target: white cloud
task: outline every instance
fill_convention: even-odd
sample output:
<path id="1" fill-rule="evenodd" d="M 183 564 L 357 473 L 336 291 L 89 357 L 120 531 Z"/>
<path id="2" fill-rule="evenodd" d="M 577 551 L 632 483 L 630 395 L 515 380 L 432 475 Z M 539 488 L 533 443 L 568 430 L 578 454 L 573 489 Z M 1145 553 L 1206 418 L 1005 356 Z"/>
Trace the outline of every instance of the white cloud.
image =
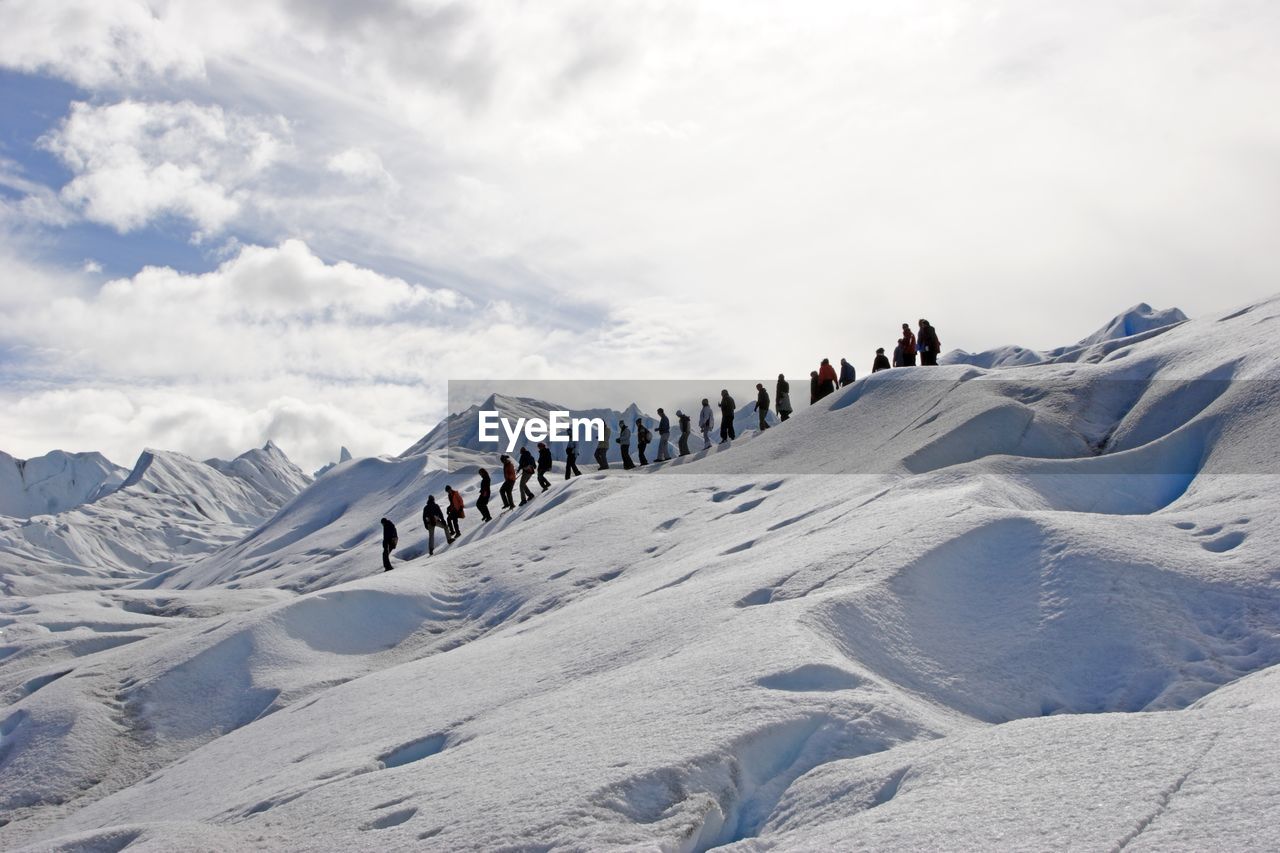
<path id="1" fill-rule="evenodd" d="M 328 170 L 360 183 L 382 184 L 391 187 L 396 185 L 394 179 L 385 168 L 381 159 L 374 151 L 368 148 L 348 148 L 333 155 L 327 162 Z"/>
<path id="2" fill-rule="evenodd" d="M 166 76 L 185 78 L 200 77 L 204 72 L 203 57 L 194 43 L 182 37 L 162 13 L 157 13 L 150 4 L 133 0 L 6 0 L 3 8 L 5 23 L 0 29 L 0 55 L 5 66 L 25 71 L 49 72 L 86 87 L 113 85 Z"/>
<path id="3" fill-rule="evenodd" d="M 607 319 L 601 329 L 570 330 L 506 303 L 475 303 L 448 289 L 427 287 L 346 263 L 326 263 L 298 240 L 275 247 L 246 246 L 211 273 L 192 275 L 157 266 L 87 291 L 83 285 L 59 284 L 44 293 L 2 287 L 14 300 L 0 316 L 0 351 L 11 353 L 8 389 L 0 392 L 0 429 L 8 452 L 31 456 L 56 446 L 71 449 L 99 448 L 116 460 L 128 460 L 147 445 L 175 449 L 198 457 L 231 455 L 272 438 L 307 467 L 319 467 L 343 444 L 365 454 L 400 452 L 426 433 L 445 413 L 445 382 L 451 377 L 609 376 L 620 365 L 642 372 L 649 366 L 666 375 L 717 347 L 716 338 L 679 340 L 666 319 L 647 329 L 640 317 L 625 315 Z M 18 267 L 12 279 L 0 263 L 0 281 L 32 281 L 33 267 Z"/>
<path id="4" fill-rule="evenodd" d="M 201 106 L 190 102 L 162 103 L 127 101 L 104 106 L 75 102 L 67 119 L 42 142 L 76 174 L 60 193 L 66 202 L 82 210 L 85 217 L 124 232 L 132 231 L 165 214 L 191 219 L 203 232 L 217 232 L 251 199 L 253 183 L 284 154 L 288 129 L 283 120 L 251 118 L 227 112 L 218 106 Z"/>
<path id="5" fill-rule="evenodd" d="M 363 413 L 364 406 L 386 406 L 404 391 L 395 387 L 347 389 L 302 384 L 292 395 L 272 388 L 218 388 L 209 386 L 117 387 L 57 389 L 4 394 L 0 422 L 10 452 L 22 457 L 38 456 L 52 447 L 102 452 L 118 464 L 129 467 L 145 447 L 179 450 L 197 458 L 230 458 L 272 439 L 305 470 L 312 471 L 334 458 L 343 444 L 363 456 L 404 450 L 427 430 L 407 418 L 395 420 L 371 418 Z"/>

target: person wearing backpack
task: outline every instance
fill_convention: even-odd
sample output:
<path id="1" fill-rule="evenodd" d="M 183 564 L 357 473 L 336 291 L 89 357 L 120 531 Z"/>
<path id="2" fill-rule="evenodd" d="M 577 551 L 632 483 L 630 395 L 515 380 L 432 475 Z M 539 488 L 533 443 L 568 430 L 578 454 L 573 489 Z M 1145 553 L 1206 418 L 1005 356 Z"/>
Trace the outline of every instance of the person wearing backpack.
<path id="1" fill-rule="evenodd" d="M 736 438 L 734 423 L 734 418 L 736 410 L 736 404 L 734 400 L 726 389 L 722 389 L 721 396 L 719 403 L 721 423 L 720 434 L 722 444 Z"/>
<path id="2" fill-rule="evenodd" d="M 648 464 L 648 460 L 646 454 L 647 448 L 652 439 L 652 435 L 650 431 L 643 421 L 643 418 L 638 417 L 635 421 L 636 430 L 639 465 L 644 466 Z"/>
<path id="3" fill-rule="evenodd" d="M 759 431 L 762 432 L 768 428 L 766 417 L 768 413 L 770 404 L 770 399 L 766 389 L 762 383 L 757 383 L 757 399 L 755 405 L 755 410 L 758 415 Z"/>
<path id="4" fill-rule="evenodd" d="M 538 442 L 538 449 L 539 447 L 537 462 L 537 478 L 543 492 L 549 489 L 551 484 L 546 475 L 553 468 L 553 458 L 549 447 L 544 442 Z"/>
<path id="5" fill-rule="evenodd" d="M 536 462 L 532 454 L 527 447 L 521 447 L 518 465 L 520 473 L 520 492 L 521 498 L 519 506 L 522 506 L 534 499 L 535 495 L 528 486 L 528 482 L 534 475 L 536 471 Z"/>
<path id="6" fill-rule="evenodd" d="M 602 437 L 597 444 L 594 457 L 599 467 L 597 469 L 602 471 L 609 468 L 607 457 L 611 433 L 611 429 L 606 421 Z"/>
<path id="7" fill-rule="evenodd" d="M 917 338 L 922 366 L 937 366 L 937 359 L 940 353 L 941 344 L 935 328 L 926 319 L 919 319 L 919 332 Z"/>
<path id="8" fill-rule="evenodd" d="M 658 434 L 658 451 L 655 462 L 670 460 L 669 450 L 670 421 L 663 408 L 659 407 L 657 410 L 659 417 L 659 421 L 657 430 Z"/>
<path id="9" fill-rule="evenodd" d="M 882 370 L 890 369 L 890 363 L 884 353 L 884 348 L 882 347 L 877 349 L 873 364 L 872 372 L 878 372 Z"/>
<path id="10" fill-rule="evenodd" d="M 446 511 L 446 532 L 452 534 L 452 538 L 458 538 L 460 534 L 459 519 L 465 517 L 464 502 L 460 491 L 455 490 L 449 485 L 445 485 L 448 505 Z"/>
<path id="11" fill-rule="evenodd" d="M 620 420 L 618 423 L 619 433 L 616 442 L 620 447 L 620 452 L 624 470 L 632 470 L 635 466 L 630 453 L 631 432 L 625 420 Z"/>
<path id="12" fill-rule="evenodd" d="M 509 456 L 502 455 L 504 483 L 500 488 L 500 496 L 505 510 L 515 509 L 513 491 L 517 477 L 516 466 Z"/>
<path id="13" fill-rule="evenodd" d="M 453 538 L 449 531 L 445 517 L 440 507 L 435 500 L 435 495 L 430 495 L 423 509 L 422 517 L 425 528 L 428 534 L 428 556 L 434 555 L 434 543 L 435 531 L 437 527 L 444 528 L 447 543 L 452 542 Z"/>
<path id="14" fill-rule="evenodd" d="M 382 552 L 382 562 L 384 571 L 389 571 L 393 568 L 389 560 L 390 555 L 398 545 L 398 534 L 394 524 L 388 519 L 384 517 L 380 519 L 383 531 Z"/>
<path id="15" fill-rule="evenodd" d="M 488 510 L 488 504 L 491 494 L 491 482 L 489 472 L 483 467 L 479 468 L 480 484 L 479 491 L 475 506 L 480 513 L 484 522 L 492 521 L 492 517 Z"/>
<path id="16" fill-rule="evenodd" d="M 681 411 L 677 410 L 677 420 L 680 431 L 680 435 L 678 441 L 678 452 L 679 456 L 687 456 L 690 452 L 688 441 L 691 431 L 691 419 L 689 415 L 685 414 Z"/>
<path id="17" fill-rule="evenodd" d="M 899 342 L 901 346 L 901 364 L 894 365 L 903 367 L 916 365 L 917 340 L 908 323 L 902 323 L 902 336 Z"/>
<path id="18" fill-rule="evenodd" d="M 789 393 L 789 385 L 784 375 L 780 373 L 778 379 L 776 387 L 775 404 L 780 421 L 784 422 L 789 418 L 793 411 L 790 400 Z"/>
<path id="19" fill-rule="evenodd" d="M 573 476 L 580 476 L 581 474 L 576 463 L 578 452 L 578 444 L 574 441 L 570 441 L 566 446 L 565 480 L 569 480 Z"/>

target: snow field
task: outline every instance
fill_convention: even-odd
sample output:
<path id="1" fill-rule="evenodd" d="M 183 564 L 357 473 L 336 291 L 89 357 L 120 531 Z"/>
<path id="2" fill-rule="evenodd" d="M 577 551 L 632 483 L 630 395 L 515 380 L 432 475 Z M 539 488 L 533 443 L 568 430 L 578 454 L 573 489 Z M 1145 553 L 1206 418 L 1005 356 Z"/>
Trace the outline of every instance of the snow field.
<path id="1" fill-rule="evenodd" d="M 32 849 L 607 849 L 819 849 L 1272 848 L 1276 847 L 1280 634 L 1275 498 L 1276 364 L 1255 355 L 1245 331 L 1280 316 L 1274 301 L 1233 317 L 1198 320 L 1110 344 L 1098 360 L 983 371 L 966 365 L 875 375 L 797 414 L 785 426 L 643 472 L 591 472 L 544 494 L 483 526 L 469 509 L 461 541 L 424 558 L 421 503 L 448 482 L 475 488 L 473 468 L 446 475 L 426 453 L 340 464 L 232 546 L 139 579 L 140 585 L 1 599 L 0 689 L 10 702 L 0 717 L 0 843 Z M 376 519 L 388 515 L 402 532 L 395 572 L 380 573 Z"/>

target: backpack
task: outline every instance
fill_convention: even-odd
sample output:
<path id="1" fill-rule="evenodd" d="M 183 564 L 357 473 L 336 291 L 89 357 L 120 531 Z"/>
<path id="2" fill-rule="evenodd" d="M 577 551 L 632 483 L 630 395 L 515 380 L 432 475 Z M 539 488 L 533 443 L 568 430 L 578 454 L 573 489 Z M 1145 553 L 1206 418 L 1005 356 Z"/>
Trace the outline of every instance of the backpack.
<path id="1" fill-rule="evenodd" d="M 642 445 L 647 445 L 651 440 L 651 434 L 647 426 L 641 425 L 638 432 L 638 442 Z"/>

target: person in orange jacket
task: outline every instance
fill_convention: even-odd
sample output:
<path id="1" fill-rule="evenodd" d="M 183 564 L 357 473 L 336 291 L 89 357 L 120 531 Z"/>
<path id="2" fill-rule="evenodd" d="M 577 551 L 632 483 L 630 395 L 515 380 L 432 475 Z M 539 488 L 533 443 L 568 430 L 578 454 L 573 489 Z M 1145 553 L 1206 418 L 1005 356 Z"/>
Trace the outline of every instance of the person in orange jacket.
<path id="1" fill-rule="evenodd" d="M 513 492 L 517 477 L 515 463 L 505 454 L 500 457 L 503 464 L 503 475 L 504 481 L 499 490 L 504 510 L 510 510 L 515 508 Z"/>
<path id="2" fill-rule="evenodd" d="M 451 535 L 449 542 L 460 536 L 460 528 L 458 524 L 459 519 L 465 517 L 464 502 L 460 491 L 454 489 L 446 484 L 445 489 L 447 494 L 448 506 L 446 513 L 446 533 Z"/>

